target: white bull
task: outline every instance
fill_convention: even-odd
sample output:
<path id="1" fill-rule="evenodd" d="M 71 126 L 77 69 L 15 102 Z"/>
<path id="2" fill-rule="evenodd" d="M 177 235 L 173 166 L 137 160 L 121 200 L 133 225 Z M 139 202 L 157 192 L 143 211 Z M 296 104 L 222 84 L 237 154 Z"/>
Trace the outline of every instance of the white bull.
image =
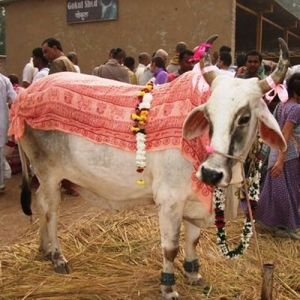
<path id="1" fill-rule="evenodd" d="M 178 252 L 181 222 L 185 222 L 185 256 L 184 268 L 189 283 L 195 284 L 201 280 L 196 248 L 200 235 L 200 229 L 211 225 L 214 221 L 214 212 L 208 210 L 197 198 L 191 186 L 192 163 L 186 159 L 178 148 L 147 152 L 147 167 L 145 171 L 145 186 L 141 187 L 136 185 L 132 178 L 136 178 L 135 165 L 135 153 L 117 148 L 111 145 L 97 143 L 78 135 L 56 130 L 41 130 L 33 128 L 26 124 L 24 132 L 19 140 L 23 171 L 23 182 L 21 199 L 23 210 L 26 214 L 31 215 L 30 202 L 31 196 L 28 181 L 25 153 L 33 167 L 40 183 L 37 194 L 40 224 L 40 248 L 46 256 L 50 258 L 56 272 L 69 273 L 69 267 L 60 247 L 57 234 L 57 214 L 61 199 L 60 184 L 63 179 L 68 179 L 77 185 L 81 194 L 98 201 L 103 208 L 116 210 L 154 202 L 158 206 L 163 260 L 163 268 L 161 278 L 161 288 L 164 299 L 178 299 L 178 294 L 175 288 L 174 271 L 173 263 Z M 227 187 L 233 180 L 233 170 L 239 165 L 238 161 L 220 154 L 228 154 L 235 157 L 245 157 L 249 151 L 258 127 L 261 137 L 267 144 L 280 150 L 285 150 L 286 144 L 278 126 L 261 97 L 271 89 L 266 80 L 251 79 L 245 80 L 218 75 L 209 69 L 210 62 L 209 55 L 205 54 L 201 62 L 201 66 L 204 77 L 211 86 L 212 93 L 207 103 L 196 108 L 187 116 L 183 131 L 185 138 L 190 139 L 203 134 L 209 131 L 211 146 L 217 150 L 206 158 L 198 170 L 197 176 L 210 185 Z M 288 50 L 284 41 L 280 40 L 282 52 L 277 68 L 270 77 L 278 84 L 284 77 L 288 64 Z M 19 98 L 13 106 L 14 114 L 10 133 L 15 133 L 22 122 L 31 123 L 23 118 L 17 108 L 21 101 L 27 101 Z M 49 102 L 56 93 L 57 85 L 50 86 Z M 120 98 L 125 85 L 120 84 Z M 33 92 L 38 81 L 28 90 Z M 65 73 L 67 80 L 69 75 Z"/>

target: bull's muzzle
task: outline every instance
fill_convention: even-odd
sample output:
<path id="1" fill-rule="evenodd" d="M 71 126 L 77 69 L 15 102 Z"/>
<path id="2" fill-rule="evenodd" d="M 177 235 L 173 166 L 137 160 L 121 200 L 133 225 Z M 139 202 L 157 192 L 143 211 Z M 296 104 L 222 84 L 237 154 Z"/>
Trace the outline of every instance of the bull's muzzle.
<path id="1" fill-rule="evenodd" d="M 201 179 L 205 184 L 207 184 L 211 186 L 216 186 L 219 184 L 223 177 L 223 172 L 219 172 L 213 169 L 207 168 L 204 166 L 202 166 L 201 169 L 200 173 Z"/>

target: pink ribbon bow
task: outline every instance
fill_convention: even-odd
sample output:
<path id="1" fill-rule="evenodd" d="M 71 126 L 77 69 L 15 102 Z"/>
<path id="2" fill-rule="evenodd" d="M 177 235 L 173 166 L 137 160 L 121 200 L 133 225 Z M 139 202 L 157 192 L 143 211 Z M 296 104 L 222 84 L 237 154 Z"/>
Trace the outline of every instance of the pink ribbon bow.
<path id="1" fill-rule="evenodd" d="M 212 146 L 208 145 L 206 145 L 205 148 L 208 154 L 210 154 L 214 152 L 215 150 Z"/>
<path id="2" fill-rule="evenodd" d="M 210 139 L 208 138 L 207 137 L 205 148 L 207 153 L 210 154 L 214 152 L 215 152 L 214 146 L 213 148 L 210 143 Z"/>
<path id="3" fill-rule="evenodd" d="M 197 48 L 194 54 L 194 55 L 190 61 L 199 61 L 202 56 L 206 51 L 206 48 L 211 48 L 212 46 L 212 44 L 208 44 L 204 43 L 197 47 Z"/>
<path id="4" fill-rule="evenodd" d="M 270 103 L 273 99 L 277 94 L 281 102 L 286 102 L 288 99 L 288 93 L 284 85 L 282 84 L 280 84 L 276 85 L 271 76 L 269 76 L 266 78 L 267 82 L 272 89 L 267 94 L 266 92 L 265 97 Z"/>

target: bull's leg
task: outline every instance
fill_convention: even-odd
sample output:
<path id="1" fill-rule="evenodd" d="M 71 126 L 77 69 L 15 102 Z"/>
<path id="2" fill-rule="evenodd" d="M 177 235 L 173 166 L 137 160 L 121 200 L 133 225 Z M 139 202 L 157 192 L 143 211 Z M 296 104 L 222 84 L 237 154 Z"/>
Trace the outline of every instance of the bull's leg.
<path id="1" fill-rule="evenodd" d="M 40 248 L 44 255 L 52 261 L 55 272 L 60 273 L 70 273 L 69 265 L 67 261 L 63 255 L 61 251 L 57 234 L 57 223 L 58 221 L 57 216 L 59 207 L 61 200 L 60 187 L 59 183 L 55 184 L 47 182 L 41 180 L 40 186 L 37 192 L 37 200 L 39 212 L 40 230 Z"/>
<path id="2" fill-rule="evenodd" d="M 199 269 L 199 265 L 198 258 L 196 250 L 196 247 L 199 241 L 200 235 L 200 228 L 199 228 L 187 221 L 184 221 L 185 231 L 185 250 L 186 258 L 183 266 L 184 266 L 185 273 L 187 277 L 188 283 L 193 285 L 202 284 L 202 278 L 200 274 L 198 273 Z"/>
<path id="3" fill-rule="evenodd" d="M 175 287 L 174 266 L 174 261 L 177 255 L 179 248 L 180 230 L 182 222 L 183 207 L 184 203 L 178 202 L 176 203 L 167 203 L 161 206 L 159 212 L 159 219 L 161 235 L 161 241 L 163 256 L 163 270 L 161 276 L 161 286 L 162 294 L 164 299 L 169 299 L 176 300 L 180 298 L 177 292 Z"/>

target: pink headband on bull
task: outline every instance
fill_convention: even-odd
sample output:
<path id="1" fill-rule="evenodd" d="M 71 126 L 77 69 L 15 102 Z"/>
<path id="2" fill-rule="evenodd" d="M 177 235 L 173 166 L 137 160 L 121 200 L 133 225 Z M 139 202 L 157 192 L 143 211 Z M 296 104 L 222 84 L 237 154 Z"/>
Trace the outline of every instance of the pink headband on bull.
<path id="1" fill-rule="evenodd" d="M 282 84 L 276 84 L 270 74 L 266 79 L 266 80 L 268 84 L 272 89 L 268 92 L 265 95 L 266 101 L 267 99 L 270 103 L 273 99 L 277 94 L 281 102 L 286 102 L 288 99 L 288 93 L 284 85 Z"/>
<path id="2" fill-rule="evenodd" d="M 190 62 L 195 61 L 199 61 L 203 55 L 207 50 L 207 48 L 212 48 L 212 44 L 204 43 L 202 43 L 202 44 L 198 46 L 195 52 L 193 57 L 188 61 Z"/>

